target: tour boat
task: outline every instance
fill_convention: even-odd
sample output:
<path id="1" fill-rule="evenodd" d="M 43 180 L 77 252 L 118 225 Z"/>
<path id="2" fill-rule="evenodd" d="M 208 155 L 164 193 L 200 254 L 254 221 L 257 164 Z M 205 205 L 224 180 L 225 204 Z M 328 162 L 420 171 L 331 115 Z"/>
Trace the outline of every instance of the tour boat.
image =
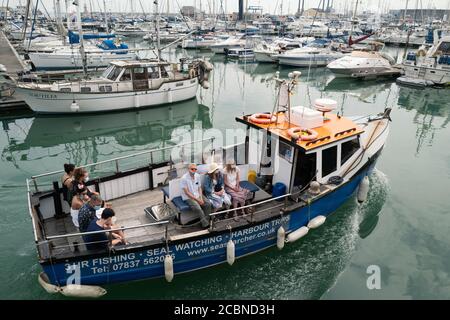
<path id="1" fill-rule="evenodd" d="M 181 64 L 173 64 L 157 60 L 138 60 L 134 61 L 114 61 L 110 63 L 110 67 L 99 77 L 88 79 L 54 82 L 53 84 L 18 81 L 16 91 L 33 111 L 40 113 L 70 113 L 103 112 L 145 107 L 172 103 L 190 99 L 196 96 L 199 83 L 206 89 L 209 85 L 207 79 L 212 66 L 209 62 L 201 60 L 185 61 Z"/>
<path id="2" fill-rule="evenodd" d="M 246 115 L 236 118 L 246 132 L 245 141 L 226 146 L 216 146 L 213 138 L 186 140 L 162 150 L 169 151 L 170 156 L 160 161 L 155 160 L 161 149 L 146 150 L 138 153 L 83 166 L 91 172 L 88 187 L 99 192 L 105 201 L 110 202 L 116 213 L 118 223 L 126 234 L 129 244 L 94 250 L 87 249 L 79 232 L 73 226 L 68 206 L 62 199 L 60 180 L 61 170 L 33 176 L 27 180 L 29 209 L 39 261 L 43 270 L 37 280 L 47 292 L 79 297 L 98 297 L 107 293 L 103 286 L 113 283 L 163 277 L 170 282 L 180 274 L 226 263 L 237 269 L 241 258 L 275 246 L 281 250 L 288 246 L 296 246 L 295 241 L 302 241 L 318 227 L 326 228 L 327 217 L 357 193 L 359 203 L 367 198 L 369 190 L 369 177 L 388 137 L 390 120 L 390 108 L 376 115 L 357 117 L 345 117 L 331 112 L 337 103 L 328 99 L 317 99 L 313 108 L 291 107 L 281 99 L 276 111 Z M 211 212 L 209 227 L 201 228 L 197 218 L 180 196 L 180 177 L 187 171 L 187 164 L 197 158 L 199 175 L 207 172 L 212 161 L 222 165 L 232 158 L 240 169 L 241 186 L 249 190 L 248 204 L 242 207 L 246 213 L 238 217 L 226 216 L 235 209 Z M 275 78 L 284 97 L 292 93 L 298 78 L 298 72 L 288 81 Z"/>

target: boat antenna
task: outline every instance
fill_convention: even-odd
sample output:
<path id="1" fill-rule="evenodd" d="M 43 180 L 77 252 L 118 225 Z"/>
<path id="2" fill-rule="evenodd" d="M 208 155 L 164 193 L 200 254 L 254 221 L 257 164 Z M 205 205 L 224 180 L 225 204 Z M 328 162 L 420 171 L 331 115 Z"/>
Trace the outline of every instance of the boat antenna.
<path id="1" fill-rule="evenodd" d="M 83 33 L 82 29 L 81 16 L 80 9 L 79 0 L 74 0 L 72 4 L 76 6 L 77 12 L 76 10 L 77 16 L 77 25 L 79 34 L 80 44 L 80 52 L 82 60 L 83 70 L 83 74 L 86 79 L 87 77 L 87 59 L 85 50 L 84 45 Z"/>

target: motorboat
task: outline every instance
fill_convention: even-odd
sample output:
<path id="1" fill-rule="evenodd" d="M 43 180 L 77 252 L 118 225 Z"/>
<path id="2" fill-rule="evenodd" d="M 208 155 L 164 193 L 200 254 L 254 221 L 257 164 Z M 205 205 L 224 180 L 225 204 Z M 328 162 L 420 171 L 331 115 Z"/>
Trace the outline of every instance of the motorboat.
<path id="1" fill-rule="evenodd" d="M 211 45 L 210 46 L 211 51 L 215 53 L 216 54 L 226 54 L 226 50 L 233 48 L 240 47 L 244 47 L 246 43 L 245 35 L 243 34 L 239 34 L 241 35 L 232 36 L 225 38 L 227 39 L 222 39 Z"/>
<path id="2" fill-rule="evenodd" d="M 351 75 L 368 73 L 375 74 L 382 73 L 391 70 L 396 61 L 386 53 L 372 50 L 353 50 L 350 55 L 347 55 L 331 62 L 326 67 L 335 74 L 341 76 L 351 76 Z"/>
<path id="3" fill-rule="evenodd" d="M 54 48 L 46 47 L 31 51 L 27 54 L 34 70 L 53 70 L 76 69 L 81 69 L 83 66 L 83 56 L 80 51 L 80 44 L 71 44 L 71 45 L 52 47 Z M 107 39 L 97 44 L 86 44 L 85 48 L 86 62 L 87 68 L 96 68 L 107 67 L 110 62 L 117 60 L 129 61 L 138 59 L 137 52 L 130 52 L 127 45 L 123 43 L 109 39 Z"/>
<path id="4" fill-rule="evenodd" d="M 226 56 L 229 58 L 234 59 L 238 59 L 243 61 L 247 61 L 251 60 L 252 62 L 255 58 L 255 55 L 252 49 L 239 47 L 237 48 L 231 48 L 226 51 Z"/>
<path id="5" fill-rule="evenodd" d="M 434 35 L 432 45 L 428 47 L 425 45 L 421 46 L 416 52 L 409 52 L 402 64 L 404 71 L 404 76 L 398 78 L 397 82 L 401 84 L 421 87 L 438 85 L 441 86 L 450 84 L 450 35 L 439 37 L 437 28 L 434 32 Z"/>
<path id="6" fill-rule="evenodd" d="M 34 111 L 38 113 L 70 113 L 105 112 L 136 108 L 140 108 L 177 102 L 194 98 L 197 93 L 198 85 L 201 84 L 204 88 L 208 88 L 208 75 L 213 66 L 208 62 L 200 59 L 192 60 L 185 60 L 178 64 L 173 64 L 157 59 L 152 60 L 113 61 L 100 77 L 66 81 L 60 81 L 49 84 L 45 83 L 19 81 L 16 86 L 16 91 L 30 107 Z"/>
<path id="7" fill-rule="evenodd" d="M 290 50 L 283 53 L 274 55 L 274 57 L 278 59 L 280 65 L 294 66 L 301 67 L 324 67 L 332 61 L 336 60 L 344 56 L 343 52 L 331 50 L 331 48 L 321 48 L 310 46 L 306 46 L 301 48 Z"/>

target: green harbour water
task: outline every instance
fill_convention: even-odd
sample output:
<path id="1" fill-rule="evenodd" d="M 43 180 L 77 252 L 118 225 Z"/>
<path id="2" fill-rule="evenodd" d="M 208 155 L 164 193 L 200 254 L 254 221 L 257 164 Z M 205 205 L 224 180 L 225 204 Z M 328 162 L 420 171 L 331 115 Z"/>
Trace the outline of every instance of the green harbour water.
<path id="1" fill-rule="evenodd" d="M 226 264 L 186 274 L 176 274 L 171 284 L 162 279 L 107 285 L 106 299 L 450 299 L 450 89 L 417 89 L 398 86 L 393 80 L 366 81 L 338 78 L 324 68 L 303 68 L 296 94 L 291 97 L 293 105 L 310 106 L 316 98 L 326 97 L 338 101 L 338 111 L 347 116 L 353 116 L 380 113 L 387 107 L 392 107 L 390 135 L 370 182 L 369 199 L 360 206 L 353 197 L 327 219 L 323 226 L 280 251 L 275 247 L 238 260 L 231 266 Z M 0 299 L 69 299 L 59 295 L 49 295 L 38 284 L 37 277 L 41 270 L 34 245 L 32 225 L 28 214 L 25 179 L 37 174 L 62 169 L 63 163 L 87 164 L 144 150 L 170 145 L 184 132 L 199 129 L 208 132 L 241 127 L 234 121 L 237 115 L 273 110 L 275 98 L 272 78 L 277 70 L 282 78 L 295 69 L 254 63 L 237 63 L 200 51 L 199 56 L 209 57 L 215 68 L 210 78 L 210 90 L 200 89 L 196 99 L 162 107 L 106 114 L 57 116 L 11 115 L 1 117 L 0 142 L 0 268 Z M 367 285 L 369 266 L 379 266 L 381 274 L 381 289 L 368 290 Z M 167 53 L 168 60 L 175 60 L 187 53 L 178 48 Z M 394 54 L 402 54 L 402 49 L 388 48 Z"/>

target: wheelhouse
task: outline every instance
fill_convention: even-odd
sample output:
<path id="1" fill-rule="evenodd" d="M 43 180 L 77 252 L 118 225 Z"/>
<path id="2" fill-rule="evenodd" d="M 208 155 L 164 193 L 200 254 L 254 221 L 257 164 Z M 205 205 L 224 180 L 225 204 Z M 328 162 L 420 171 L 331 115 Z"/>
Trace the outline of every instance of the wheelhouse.
<path id="1" fill-rule="evenodd" d="M 74 82 L 58 82 L 53 85 L 52 89 L 56 91 L 67 92 L 94 93 L 102 93 L 128 91 L 141 91 L 159 89 L 163 83 L 174 81 L 185 80 L 189 79 L 190 75 L 178 72 L 178 65 L 174 66 L 170 63 L 148 60 L 150 61 L 138 61 L 134 62 L 116 61 L 112 62 L 110 66 L 102 73 L 100 79 L 90 80 L 85 80 Z M 178 85 L 183 85 L 183 82 Z"/>
<path id="2" fill-rule="evenodd" d="M 297 126 L 289 121 L 289 116 L 284 111 L 277 114 L 277 123 L 269 124 L 261 124 L 252 122 L 251 115 L 241 117 L 236 120 L 247 125 L 247 131 L 245 151 L 247 162 L 256 164 L 256 168 L 261 168 L 261 173 L 271 177 L 271 184 L 281 183 L 286 186 L 286 193 L 295 193 L 308 187 L 313 180 L 325 185 L 339 180 L 344 182 L 346 174 L 352 170 L 355 162 L 361 152 L 361 135 L 365 132 L 361 126 L 349 119 L 333 114 L 327 114 L 323 123 L 320 127 L 314 128 L 318 135 L 314 140 L 306 141 L 293 139 L 289 135 L 289 130 Z"/>

